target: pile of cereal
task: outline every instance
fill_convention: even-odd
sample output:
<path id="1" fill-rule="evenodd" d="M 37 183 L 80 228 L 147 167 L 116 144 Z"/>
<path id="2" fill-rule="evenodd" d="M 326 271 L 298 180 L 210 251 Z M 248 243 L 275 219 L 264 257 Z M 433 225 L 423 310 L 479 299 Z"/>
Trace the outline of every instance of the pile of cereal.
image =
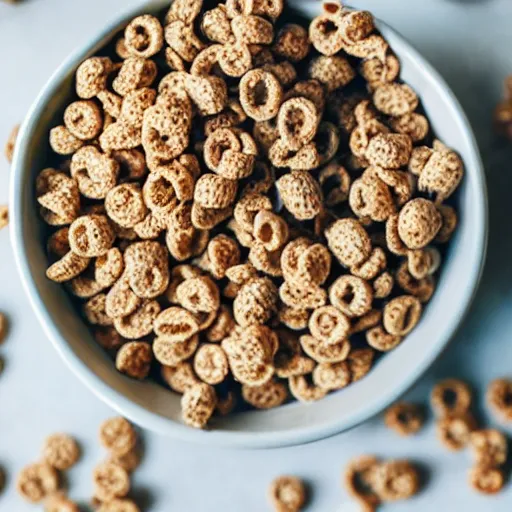
<path id="1" fill-rule="evenodd" d="M 48 278 L 65 285 L 78 300 L 98 342 L 115 356 L 117 370 L 133 378 L 156 377 L 182 395 L 183 420 L 189 425 L 203 428 L 214 413 L 227 414 L 240 399 L 257 408 L 279 407 L 291 395 L 301 401 L 316 400 L 359 379 L 369 371 L 376 354 L 396 347 L 419 321 L 423 307 L 433 294 L 441 257 L 438 245 L 448 242 L 458 222 L 455 209 L 446 203 L 463 177 L 463 165 L 457 154 L 432 137 L 428 120 L 420 113 L 417 93 L 399 81 L 400 63 L 376 28 L 371 14 L 328 3 L 308 27 L 292 11 L 284 14 L 282 0 L 212 2 L 177 0 L 163 17 L 137 16 L 102 55 L 85 60 L 76 71 L 76 100 L 64 109 L 63 124 L 50 130 L 50 144 L 55 154 L 37 178 L 36 190 L 43 220 L 50 225 Z"/>

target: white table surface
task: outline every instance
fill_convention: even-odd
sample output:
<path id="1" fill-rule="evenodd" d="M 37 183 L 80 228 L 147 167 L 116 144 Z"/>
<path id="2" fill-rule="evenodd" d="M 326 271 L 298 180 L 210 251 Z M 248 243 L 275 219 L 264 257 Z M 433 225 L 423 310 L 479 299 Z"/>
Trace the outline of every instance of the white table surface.
<path id="1" fill-rule="evenodd" d="M 433 383 L 441 377 L 456 375 L 468 379 L 479 391 L 477 399 L 484 421 L 493 423 L 483 407 L 483 387 L 494 377 L 512 374 L 512 280 L 510 215 L 512 211 L 510 167 L 512 148 L 495 141 L 490 130 L 492 110 L 501 93 L 502 79 L 512 71 L 512 0 L 356 0 L 354 6 L 370 9 L 405 35 L 438 68 L 459 97 L 473 124 L 486 164 L 490 192 L 491 230 L 488 262 L 482 285 L 468 319 L 442 358 L 406 397 L 424 402 Z M 418 437 L 402 440 L 384 427 L 379 417 L 346 434 L 305 446 L 268 451 L 224 451 L 182 443 L 145 432 L 146 459 L 134 478 L 135 493 L 143 498 L 147 510 L 191 512 L 260 512 L 268 509 L 265 490 L 272 477 L 281 473 L 296 473 L 311 482 L 314 492 L 309 511 L 357 511 L 340 487 L 340 472 L 351 456 L 371 452 L 386 457 L 411 457 L 425 468 L 429 478 L 424 491 L 411 502 L 387 506 L 384 510 L 425 512 L 434 510 L 510 512 L 512 505 L 512 485 L 496 498 L 481 497 L 469 489 L 465 477 L 470 464 L 469 453 L 448 454 L 436 441 L 432 419 Z M 44 436 L 56 431 L 72 432 L 84 446 L 84 458 L 69 474 L 70 496 L 84 502 L 91 496 L 91 468 L 105 456 L 96 439 L 99 422 L 113 413 L 95 397 L 66 368 L 42 332 L 24 294 L 14 264 L 7 230 L 0 231 L 0 309 L 9 315 L 13 327 L 0 352 L 6 363 L 0 382 L 0 463 L 8 471 L 8 487 L 0 497 L 1 512 L 23 512 L 35 509 L 19 500 L 13 485 L 16 473 L 23 465 L 36 459 Z M 27 0 L 16 7 L 0 4 L 0 140 L 3 145 L 12 126 L 21 120 L 41 87 L 66 55 L 83 44 L 117 13 L 144 2 L 137 0 Z M 6 161 L 0 158 L 0 203 L 7 201 L 9 170 Z"/>

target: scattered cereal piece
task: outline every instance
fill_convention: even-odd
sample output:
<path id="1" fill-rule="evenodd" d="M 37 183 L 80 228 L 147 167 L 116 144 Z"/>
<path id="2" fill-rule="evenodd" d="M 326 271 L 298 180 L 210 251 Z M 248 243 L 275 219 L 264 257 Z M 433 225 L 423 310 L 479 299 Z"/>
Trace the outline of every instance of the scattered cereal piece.
<path id="1" fill-rule="evenodd" d="M 478 492 L 488 495 L 496 494 L 502 490 L 505 480 L 504 475 L 502 470 L 485 466 L 478 465 L 470 469 L 468 475 L 470 486 Z"/>
<path id="2" fill-rule="evenodd" d="M 470 388 L 465 382 L 455 379 L 445 379 L 436 385 L 433 389 L 430 397 L 431 405 L 435 413 L 441 417 L 451 414 L 464 414 L 469 410 L 472 400 L 472 394 Z"/>
<path id="3" fill-rule="evenodd" d="M 80 454 L 79 446 L 75 440 L 71 436 L 64 434 L 54 434 L 46 439 L 43 448 L 43 460 L 53 467 L 59 470 L 65 470 L 70 468 L 78 461 Z"/>
<path id="4" fill-rule="evenodd" d="M 59 480 L 57 471 L 47 463 L 34 463 L 23 468 L 17 478 L 16 485 L 18 493 L 27 501 L 33 503 L 38 503 L 56 491 L 59 486 Z"/>
<path id="5" fill-rule="evenodd" d="M 107 420 L 100 426 L 99 436 L 101 444 L 107 449 L 117 456 L 123 456 L 132 451 L 135 446 L 137 437 L 134 428 L 125 418 L 119 417 L 115 417 Z"/>
<path id="6" fill-rule="evenodd" d="M 471 433 L 476 427 L 476 422 L 472 415 L 466 412 L 465 414 L 449 415 L 439 419 L 436 428 L 438 438 L 445 447 L 452 451 L 456 451 L 465 447 L 468 443 L 470 439 Z"/>
<path id="7" fill-rule="evenodd" d="M 486 396 L 487 402 L 494 413 L 501 419 L 505 421 L 512 421 L 512 381 L 507 379 L 496 379 L 488 385 Z"/>
<path id="8" fill-rule="evenodd" d="M 270 499 L 276 512 L 298 512 L 303 509 L 306 502 L 306 489 L 303 481 L 296 477 L 292 476 L 281 476 L 274 479 L 271 484 L 269 490 Z"/>
<path id="9" fill-rule="evenodd" d="M 12 130 L 5 146 L 4 152 L 7 159 L 9 163 L 12 162 L 15 146 L 20 126 L 21 125 L 16 125 Z"/>
<path id="10" fill-rule="evenodd" d="M 93 476 L 94 492 L 96 497 L 102 501 L 108 502 L 114 499 L 126 496 L 130 489 L 130 480 L 128 472 L 122 467 L 110 462 L 103 462 L 96 466 L 94 470 Z"/>
<path id="11" fill-rule="evenodd" d="M 495 429 L 485 429 L 472 432 L 469 439 L 470 446 L 475 463 L 487 467 L 495 467 L 503 465 L 506 462 L 508 454 L 508 444 L 506 436 L 501 432 Z"/>
<path id="12" fill-rule="evenodd" d="M 389 408 L 385 413 L 384 420 L 387 427 L 396 431 L 399 435 L 404 436 L 415 434 L 422 428 L 424 419 L 420 407 L 414 404 L 403 402 L 398 402 Z"/>
<path id="13" fill-rule="evenodd" d="M 204 428 L 214 411 L 216 406 L 217 398 L 214 390 L 209 384 L 201 383 L 192 386 L 185 390 L 182 399 L 182 415 L 183 419 L 186 424 L 195 428 Z"/>

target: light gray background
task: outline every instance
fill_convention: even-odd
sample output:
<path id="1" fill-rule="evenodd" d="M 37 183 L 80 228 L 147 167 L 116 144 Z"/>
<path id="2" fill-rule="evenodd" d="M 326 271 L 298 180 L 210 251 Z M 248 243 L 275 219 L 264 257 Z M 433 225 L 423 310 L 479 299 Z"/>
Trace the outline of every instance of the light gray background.
<path id="1" fill-rule="evenodd" d="M 425 402 L 432 384 L 441 377 L 454 375 L 466 378 L 479 390 L 477 399 L 484 421 L 493 423 L 483 407 L 483 387 L 494 377 L 512 374 L 512 301 L 512 242 L 510 220 L 512 211 L 512 146 L 494 140 L 491 129 L 492 109 L 500 97 L 503 77 L 512 72 L 512 0 L 353 0 L 355 6 L 369 9 L 408 37 L 445 77 L 466 109 L 475 130 L 486 165 L 490 196 L 491 220 L 490 252 L 482 286 L 468 319 L 443 357 L 406 397 Z M 481 497 L 470 490 L 465 481 L 470 462 L 469 453 L 448 453 L 437 443 L 432 419 L 418 437 L 402 440 L 384 427 L 379 417 L 348 433 L 306 446 L 269 451 L 226 451 L 200 447 L 145 433 L 146 459 L 134 479 L 135 492 L 147 502 L 147 510 L 197 512 L 209 511 L 252 512 L 267 511 L 266 488 L 272 477 L 283 472 L 297 474 L 312 482 L 313 498 L 309 511 L 358 511 L 340 487 L 341 470 L 352 455 L 371 452 L 386 457 L 411 457 L 425 468 L 429 479 L 423 492 L 411 502 L 383 507 L 387 510 L 426 512 L 431 510 L 510 512 L 512 504 L 512 486 L 495 498 Z M 37 459 L 42 439 L 51 432 L 63 431 L 75 434 L 83 445 L 85 454 L 80 464 L 69 473 L 70 496 L 84 502 L 91 496 L 91 470 L 105 456 L 96 439 L 98 424 L 112 412 L 97 399 L 66 368 L 42 332 L 28 304 L 15 269 L 7 230 L 0 231 L 0 309 L 10 316 L 12 329 L 0 352 L 7 365 L 0 379 L 0 463 L 8 471 L 8 488 L 0 497 L 0 511 L 23 512 L 35 509 L 20 500 L 14 490 L 14 478 L 21 466 Z M 143 3 L 138 0 L 28 0 L 17 7 L 0 4 L 0 141 L 5 141 L 12 126 L 20 121 L 51 73 L 74 48 L 80 46 L 120 12 Z M 0 203 L 7 202 L 9 167 L 0 157 Z"/>

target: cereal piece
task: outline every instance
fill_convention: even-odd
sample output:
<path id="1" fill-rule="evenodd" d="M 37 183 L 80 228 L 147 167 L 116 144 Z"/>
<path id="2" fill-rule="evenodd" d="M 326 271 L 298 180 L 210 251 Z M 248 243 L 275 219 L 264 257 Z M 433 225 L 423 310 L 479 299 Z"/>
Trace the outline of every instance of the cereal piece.
<path id="1" fill-rule="evenodd" d="M 161 373 L 163 379 L 172 390 L 180 394 L 184 393 L 186 389 L 200 382 L 193 370 L 192 365 L 188 362 L 181 362 L 173 366 L 162 366 Z"/>
<path id="2" fill-rule="evenodd" d="M 396 273 L 396 280 L 398 285 L 406 292 L 418 298 L 423 303 L 428 302 L 433 294 L 435 287 L 435 282 L 432 276 L 428 276 L 420 280 L 415 279 L 410 273 L 408 269 L 408 265 L 407 261 L 404 261 Z"/>
<path id="3" fill-rule="evenodd" d="M 261 45 L 271 44 L 274 36 L 273 25 L 267 20 L 259 16 L 253 15 L 240 15 L 234 17 L 231 22 L 231 27 L 236 40 L 248 44 L 263 44 Z"/>
<path id="4" fill-rule="evenodd" d="M 351 330 L 351 334 L 367 331 L 372 328 L 380 324 L 382 319 L 382 311 L 375 309 L 369 310 L 369 312 L 358 319 L 352 324 Z"/>
<path id="5" fill-rule="evenodd" d="M 105 113 L 116 119 L 120 117 L 123 98 L 116 94 L 107 90 L 105 90 L 98 93 L 97 98 L 101 103 Z"/>
<path id="6" fill-rule="evenodd" d="M 387 259 L 386 254 L 383 249 L 379 247 L 375 247 L 370 256 L 366 261 L 358 265 L 351 267 L 350 270 L 353 275 L 365 280 L 371 280 L 375 278 L 383 271 L 387 268 Z"/>
<path id="7" fill-rule="evenodd" d="M 141 145 L 142 140 L 140 127 L 135 126 L 124 119 L 120 119 L 105 127 L 103 132 L 99 138 L 101 149 L 107 153 L 120 150 L 133 149 Z"/>
<path id="8" fill-rule="evenodd" d="M 144 15 L 134 18 L 127 26 L 124 33 L 124 43 L 127 50 L 130 55 L 143 58 L 148 58 L 153 56 L 159 52 L 163 46 L 163 29 L 158 19 L 150 15 Z"/>
<path id="9" fill-rule="evenodd" d="M 295 398 L 301 402 L 307 402 L 316 401 L 324 398 L 327 393 L 327 391 L 309 382 L 306 376 L 300 375 L 292 376 L 288 380 L 290 392 Z"/>
<path id="10" fill-rule="evenodd" d="M 205 47 L 204 43 L 195 35 L 193 26 L 185 23 L 181 20 L 174 20 L 165 27 L 165 39 L 170 48 L 174 50 L 185 62 L 192 62 L 196 57 Z"/>
<path id="11" fill-rule="evenodd" d="M 217 399 L 214 388 L 207 384 L 201 383 L 192 386 L 185 390 L 181 400 L 182 414 L 183 421 L 188 425 L 197 428 L 204 428 L 215 410 Z"/>
<path id="12" fill-rule="evenodd" d="M 374 456 L 363 455 L 351 460 L 345 470 L 343 481 L 348 493 L 362 504 L 364 510 L 374 510 L 380 504 L 381 500 L 374 490 L 371 480 L 371 476 L 380 463 Z"/>
<path id="13" fill-rule="evenodd" d="M 407 261 L 409 272 L 415 279 L 420 280 L 435 273 L 439 268 L 441 261 L 441 257 L 439 251 L 435 248 L 431 247 L 427 247 L 424 249 L 409 251 L 407 255 Z"/>
<path id="14" fill-rule="evenodd" d="M 256 215 L 254 219 L 253 235 L 256 240 L 263 245 L 266 250 L 271 252 L 279 249 L 286 243 L 289 234 L 288 230 L 288 226 L 286 222 L 283 218 L 267 210 L 261 210 Z"/>
<path id="15" fill-rule="evenodd" d="M 115 234 L 110 225 L 107 218 L 101 215 L 85 215 L 80 217 L 71 224 L 69 231 L 69 243 L 72 251 L 76 254 L 84 258 L 96 257 L 106 254 L 114 242 Z"/>
<path id="16" fill-rule="evenodd" d="M 13 159 L 14 152 L 17 138 L 19 133 L 20 125 L 16 125 L 11 131 L 4 149 L 4 153 L 9 163 L 11 163 Z"/>
<path id="17" fill-rule="evenodd" d="M 283 10 L 284 6 L 284 0 L 268 0 L 264 1 L 260 0 L 253 0 L 246 3 L 251 6 L 252 12 L 258 15 L 267 17 L 275 21 L 281 14 Z M 237 2 L 237 0 L 234 0 L 233 4 Z"/>
<path id="18" fill-rule="evenodd" d="M 83 99 L 90 99 L 107 89 L 107 83 L 108 77 L 113 68 L 113 64 L 110 58 L 106 57 L 93 57 L 84 61 L 78 68 L 76 72 L 76 91 L 78 96 Z"/>
<path id="19" fill-rule="evenodd" d="M 435 241 L 439 243 L 445 243 L 449 241 L 455 230 L 457 226 L 458 222 L 457 214 L 454 208 L 448 205 L 438 205 L 437 208 L 442 218 L 442 226 L 437 235 Z"/>
<path id="20" fill-rule="evenodd" d="M 378 58 L 382 61 L 384 61 L 390 45 L 387 42 L 381 35 L 375 34 L 371 34 L 371 35 L 350 45 L 346 44 L 343 50 L 349 55 L 363 59 L 367 59 Z"/>
<path id="21" fill-rule="evenodd" d="M 266 250 L 264 246 L 258 240 L 252 240 L 248 257 L 249 262 L 253 265 L 255 269 L 274 277 L 280 277 L 282 274 L 281 265 L 280 267 L 281 250 L 271 251 Z"/>
<path id="22" fill-rule="evenodd" d="M 476 464 L 485 467 L 495 467 L 503 465 L 507 461 L 508 449 L 507 438 L 503 433 L 495 429 L 485 429 L 472 432 L 469 439 L 471 451 Z"/>
<path id="23" fill-rule="evenodd" d="M 315 136 L 320 119 L 314 103 L 308 99 L 301 97 L 297 97 L 286 100 L 281 106 L 277 118 L 277 128 L 280 136 L 283 141 L 290 150 L 298 150 L 305 145 L 312 141 Z"/>
<path id="24" fill-rule="evenodd" d="M 272 504 L 276 512 L 298 512 L 304 508 L 306 501 L 306 489 L 303 481 L 296 477 L 292 476 L 279 476 L 272 481 L 269 490 L 269 496 Z"/>
<path id="25" fill-rule="evenodd" d="M 153 323 L 156 317 L 160 312 L 160 307 L 159 303 L 153 300 L 148 302 L 147 300 L 142 302 L 134 312 L 127 316 L 115 318 L 114 321 L 114 326 L 121 336 L 130 340 L 142 338 L 152 333 L 153 329 Z"/>
<path id="26" fill-rule="evenodd" d="M 59 470 L 66 470 L 73 466 L 78 460 L 80 455 L 80 451 L 77 442 L 72 437 L 65 434 L 54 434 L 46 439 L 42 451 L 43 460 L 51 466 Z"/>
<path id="27" fill-rule="evenodd" d="M 493 412 L 503 421 L 512 421 L 512 381 L 503 378 L 501 379 L 497 379 L 491 382 L 487 388 L 486 397 L 487 402 Z"/>
<path id="28" fill-rule="evenodd" d="M 95 259 L 94 278 L 102 287 L 110 287 L 119 279 L 124 269 L 124 263 L 122 253 L 118 248 L 115 247 L 110 249 L 107 253 Z"/>
<path id="29" fill-rule="evenodd" d="M 287 210 L 298 220 L 306 220 L 314 218 L 320 212 L 322 205 L 322 195 L 320 187 L 317 181 L 308 173 L 296 171 L 292 171 L 279 179 L 276 184 L 278 190 L 282 201 Z"/>
<path id="30" fill-rule="evenodd" d="M 197 351 L 194 357 L 194 363 L 193 363 L 195 372 L 202 381 L 212 385 L 220 384 L 226 377 L 229 371 L 227 356 L 219 345 L 211 344 L 203 344 Z"/>
<path id="31" fill-rule="evenodd" d="M 288 167 L 294 171 L 305 171 L 314 169 L 321 164 L 320 156 L 314 142 L 309 143 L 302 147 L 297 151 L 291 151 L 283 139 L 277 139 L 269 150 L 268 156 L 271 163 L 276 167 L 283 168 Z"/>
<path id="32" fill-rule="evenodd" d="M 360 317 L 369 312 L 372 306 L 373 298 L 373 290 L 369 283 L 363 279 L 352 275 L 342 275 L 334 282 L 329 289 L 329 299 L 332 304 L 350 318 L 356 317 Z"/>
<path id="33" fill-rule="evenodd" d="M 327 298 L 327 294 L 325 290 L 318 286 L 306 286 L 287 281 L 286 281 L 279 287 L 279 296 L 282 302 L 288 306 L 296 308 L 315 309 L 325 305 Z"/>
<path id="34" fill-rule="evenodd" d="M 70 155 L 74 153 L 83 146 L 84 142 L 75 136 L 64 126 L 57 126 L 50 130 L 49 140 L 52 150 L 56 153 L 62 155 Z"/>
<path id="35" fill-rule="evenodd" d="M 99 327 L 95 329 L 94 334 L 95 341 L 103 348 L 108 351 L 118 349 L 124 342 L 124 341 L 114 327 L 110 326 L 104 327 Z"/>
<path id="36" fill-rule="evenodd" d="M 83 309 L 84 314 L 89 323 L 95 325 L 104 326 L 108 326 L 112 325 L 112 318 L 107 314 L 106 309 L 106 302 L 107 298 L 104 293 L 99 293 L 90 299 L 84 304 Z"/>
<path id="37" fill-rule="evenodd" d="M 337 53 L 343 48 L 345 43 L 343 38 L 342 27 L 342 18 L 338 16 L 333 16 L 330 12 L 325 12 L 315 18 L 314 18 L 309 27 L 309 38 L 317 51 L 324 55 L 329 56 L 335 55 Z"/>
<path id="38" fill-rule="evenodd" d="M 266 323 L 277 310 L 277 305 L 278 293 L 277 289 L 270 279 L 266 278 L 255 278 L 242 285 L 233 303 L 233 314 L 237 323 L 242 326 L 246 326 Z"/>
<path id="39" fill-rule="evenodd" d="M 351 381 L 351 375 L 349 367 L 345 361 L 333 363 L 321 363 L 316 366 L 312 374 L 314 384 L 319 387 L 327 391 L 332 391 L 341 389 L 347 386 Z"/>
<path id="40" fill-rule="evenodd" d="M 139 507 L 132 500 L 126 499 L 114 499 L 107 502 L 103 502 L 97 510 L 97 512 L 140 512 Z"/>
<path id="41" fill-rule="evenodd" d="M 228 99 L 227 94 L 227 87 L 224 79 L 215 76 L 199 77 L 187 75 L 185 83 L 187 93 L 192 101 L 196 106 L 201 116 L 213 115 L 219 113 L 225 108 Z"/>
<path id="42" fill-rule="evenodd" d="M 347 59 L 338 55 L 330 56 L 321 55 L 312 60 L 309 65 L 309 77 L 317 80 L 322 83 L 328 92 L 347 86 L 357 75 Z"/>
<path id="43" fill-rule="evenodd" d="M 400 73 L 400 62 L 396 56 L 392 54 L 389 54 L 383 59 L 376 57 L 363 60 L 360 66 L 360 73 L 367 82 L 370 92 L 374 91 L 383 85 L 394 82 L 398 77 Z M 391 120 L 391 123 L 396 123 L 400 124 L 400 118 Z M 393 128 L 397 131 L 401 131 L 395 128 Z"/>
<path id="44" fill-rule="evenodd" d="M 337 363 L 343 361 L 348 357 L 351 347 L 350 342 L 346 339 L 334 344 L 328 344 L 310 335 L 302 335 L 300 338 L 300 344 L 306 354 L 319 363 Z"/>
<path id="45" fill-rule="evenodd" d="M 254 221 L 257 214 L 263 210 L 272 211 L 272 203 L 269 197 L 259 194 L 252 193 L 246 195 L 239 200 L 236 205 L 234 211 L 234 219 L 241 228 L 246 231 L 252 232 L 254 228 Z"/>
<path id="46" fill-rule="evenodd" d="M 357 349 L 350 352 L 347 358 L 349 365 L 352 377 L 352 382 L 356 382 L 362 378 L 368 373 L 371 368 L 373 361 L 375 353 L 373 349 L 369 348 L 364 348 L 362 349 Z"/>
<path id="47" fill-rule="evenodd" d="M 472 401 L 472 394 L 470 388 L 465 382 L 455 379 L 445 379 L 436 385 L 432 390 L 430 398 L 431 405 L 434 411 L 438 416 L 457 415 L 462 415 L 468 411 Z"/>
<path id="48" fill-rule="evenodd" d="M 368 345 L 377 350 L 381 352 L 386 352 L 396 347 L 403 339 L 402 335 L 391 334 L 387 332 L 380 324 L 366 331 L 366 338 Z"/>
<path id="49" fill-rule="evenodd" d="M 125 374 L 130 377 L 137 379 L 145 379 L 148 375 L 153 357 L 152 356 L 151 344 L 143 342 L 132 341 L 123 345 L 119 350 L 116 356 L 116 367 L 120 372 Z"/>
<path id="50" fill-rule="evenodd" d="M 308 326 L 312 335 L 319 340 L 328 344 L 337 344 L 346 338 L 350 329 L 350 323 L 346 315 L 330 304 L 318 308 L 314 310 L 309 320 Z"/>
<path id="51" fill-rule="evenodd" d="M 287 306 L 282 306 L 278 312 L 278 317 L 280 322 L 289 328 L 293 330 L 299 330 L 306 329 L 308 325 L 310 313 L 307 309 L 294 308 Z"/>
<path id="52" fill-rule="evenodd" d="M 100 133 L 103 127 L 103 122 L 101 110 L 96 103 L 90 100 L 82 100 L 71 103 L 66 109 L 64 113 L 64 123 L 66 127 L 73 136 L 84 141 L 95 139 Z"/>
<path id="53" fill-rule="evenodd" d="M 59 492 L 58 493 L 52 494 L 49 498 L 45 500 L 45 512 L 80 512 L 77 504 L 69 499 L 64 495 Z"/>
<path id="54" fill-rule="evenodd" d="M 358 220 L 346 218 L 348 219 L 339 219 L 326 229 L 325 234 L 329 247 L 340 263 L 345 266 L 350 267 L 361 264 L 369 258 L 372 250 L 371 241 L 365 229 Z"/>
<path id="55" fill-rule="evenodd" d="M 157 65 L 151 60 L 133 56 L 129 56 L 123 63 L 116 77 L 112 83 L 112 87 L 116 93 L 121 96 L 125 96 L 130 92 L 143 87 L 149 87 L 155 79 L 157 74 Z"/>
<path id="56" fill-rule="evenodd" d="M 220 113 L 205 120 L 204 129 L 205 135 L 208 137 L 218 129 L 225 128 L 232 128 L 238 126 L 245 121 L 247 117 L 240 104 L 237 99 L 228 99 L 225 109 Z"/>
<path id="57" fill-rule="evenodd" d="M 196 19 L 200 12 L 203 5 L 203 0 L 175 0 L 171 5 L 171 6 L 165 17 L 165 23 L 168 24 L 177 18 L 187 24 L 191 24 Z"/>
<path id="58" fill-rule="evenodd" d="M 131 183 L 125 183 L 112 188 L 107 194 L 105 201 L 105 208 L 108 216 L 118 224 L 123 227 L 128 228 L 133 227 L 145 218 L 147 211 L 139 184 Z"/>
<path id="59" fill-rule="evenodd" d="M 206 11 L 201 18 L 201 29 L 204 35 L 211 41 L 223 44 L 229 43 L 234 38 L 229 17 L 227 12 L 226 5 L 220 4 L 212 9 Z"/>
<path id="60" fill-rule="evenodd" d="M 142 452 L 142 448 L 140 444 L 136 444 L 132 449 L 123 455 L 119 455 L 112 453 L 109 454 L 108 461 L 113 463 L 121 467 L 130 473 L 137 469 L 141 462 L 143 456 Z"/>
<path id="61" fill-rule="evenodd" d="M 187 279 L 176 288 L 176 299 L 179 304 L 186 309 L 194 313 L 204 312 L 209 313 L 218 309 L 220 304 L 220 299 L 218 287 L 208 276 L 200 276 Z"/>
<path id="62" fill-rule="evenodd" d="M 185 341 L 191 337 L 199 331 L 199 324 L 195 316 L 185 309 L 177 307 L 170 307 L 160 312 L 154 322 L 154 333 L 161 336 L 171 342 L 180 342 Z"/>
<path id="63" fill-rule="evenodd" d="M 307 30 L 300 25 L 294 24 L 285 24 L 276 35 L 272 49 L 275 54 L 288 61 L 297 62 L 304 59 L 308 55 L 310 47 Z"/>
<path id="64" fill-rule="evenodd" d="M 390 124 L 391 128 L 395 131 L 409 136 L 414 143 L 421 142 L 428 135 L 430 128 L 428 120 L 425 116 L 413 112 L 400 117 L 391 119 Z"/>
<path id="65" fill-rule="evenodd" d="M 373 101 L 376 108 L 383 113 L 390 116 L 399 117 L 413 112 L 418 107 L 419 101 L 418 97 L 412 88 L 404 84 L 393 83 L 383 85 L 376 90 L 373 96 Z"/>
<path id="66" fill-rule="evenodd" d="M 395 298 L 386 304 L 383 313 L 383 325 L 387 332 L 393 335 L 404 336 L 413 330 L 418 322 L 421 315 L 422 309 L 420 301 L 416 297 L 404 295 Z"/>
<path id="67" fill-rule="evenodd" d="M 59 480 L 57 471 L 47 463 L 35 463 L 24 467 L 18 475 L 16 482 L 16 487 L 18 492 L 24 500 L 33 503 L 38 503 L 56 491 L 59 486 Z"/>
<path id="68" fill-rule="evenodd" d="M 119 173 L 120 167 L 119 163 L 113 158 L 101 153 L 95 146 L 85 146 L 77 151 L 73 156 L 71 162 L 71 176 L 75 179 L 78 184 L 78 188 L 85 197 L 93 199 L 104 199 L 108 193 L 116 184 Z"/>
<path id="69" fill-rule="evenodd" d="M 46 271 L 47 278 L 55 282 L 61 283 L 62 282 L 68 281 L 76 277 L 86 269 L 90 262 L 90 258 L 82 257 L 70 251 L 56 262 L 51 265 Z"/>
<path id="70" fill-rule="evenodd" d="M 477 491 L 486 495 L 492 495 L 501 491 L 504 485 L 505 481 L 504 475 L 502 470 L 494 468 L 490 468 L 485 466 L 478 465 L 470 469 L 468 476 L 470 486 Z"/>
<path id="71" fill-rule="evenodd" d="M 328 207 L 332 207 L 345 202 L 348 198 L 351 185 L 351 178 L 345 167 L 336 162 L 332 162 L 320 170 L 318 178 L 324 198 L 324 204 Z"/>
<path id="72" fill-rule="evenodd" d="M 400 134 L 385 134 L 381 133 L 371 139 L 365 152 L 365 156 L 371 165 L 378 166 L 387 169 L 397 169 L 407 165 L 410 159 L 412 148 L 412 143 L 411 139 L 408 135 Z"/>
<path id="73" fill-rule="evenodd" d="M 401 436 L 407 436 L 415 434 L 422 428 L 424 421 L 423 413 L 420 407 L 415 404 L 403 402 L 397 402 L 385 411 L 384 420 L 387 427 L 395 431 Z"/>
<path id="74" fill-rule="evenodd" d="M 393 502 L 399 500 L 405 500 L 410 498 L 418 492 L 419 488 L 419 475 L 417 470 L 409 461 L 403 460 L 394 460 L 376 465 L 371 474 L 371 481 L 376 493 L 383 502 Z"/>
<path id="75" fill-rule="evenodd" d="M 116 498 L 126 496 L 130 489 L 130 481 L 128 472 L 123 468 L 115 464 L 108 462 L 103 462 L 96 466 L 93 473 L 93 483 L 95 496 L 102 501 L 108 502 Z"/>
<path id="76" fill-rule="evenodd" d="M 229 206 L 225 208 L 206 208 L 195 202 L 192 205 L 191 217 L 193 225 L 198 229 L 208 230 L 213 228 L 231 216 L 233 212 L 233 208 Z"/>
<path id="77" fill-rule="evenodd" d="M 211 208 L 220 209 L 228 207 L 234 202 L 237 190 L 237 184 L 236 182 L 214 174 L 204 174 L 197 181 L 194 192 L 194 201 L 206 208 Z"/>
<path id="78" fill-rule="evenodd" d="M 470 440 L 471 432 L 477 428 L 476 422 L 473 416 L 469 413 L 462 413 L 464 414 L 452 415 L 448 415 L 438 420 L 436 427 L 437 437 L 446 448 L 452 451 L 456 451 L 460 450 L 466 446 Z"/>
<path id="79" fill-rule="evenodd" d="M 218 54 L 218 62 L 221 69 L 227 76 L 234 77 L 241 77 L 252 68 L 252 58 L 250 50 L 246 43 L 236 41 L 233 43 L 228 43 L 223 45 Z"/>
<path id="80" fill-rule="evenodd" d="M 255 69 L 246 73 L 239 82 L 240 99 L 240 103 L 245 112 L 248 116 L 256 121 L 265 121 L 274 118 L 277 114 L 281 105 L 282 95 L 282 88 L 278 80 L 272 73 L 259 69 Z"/>
<path id="81" fill-rule="evenodd" d="M 206 337 L 208 341 L 213 342 L 219 342 L 230 334 L 235 325 L 233 317 L 231 312 L 226 305 L 221 305 L 219 309 L 215 320 L 211 326 L 207 329 L 206 333 Z"/>
<path id="82" fill-rule="evenodd" d="M 359 168 L 367 167 L 368 163 L 366 159 L 366 152 L 372 138 L 380 134 L 385 134 L 389 133 L 389 128 L 385 125 L 376 119 L 372 119 L 362 124 L 357 125 L 350 135 L 349 146 L 354 156 L 359 158 Z"/>
<path id="83" fill-rule="evenodd" d="M 155 359 L 162 364 L 170 367 L 175 366 L 193 356 L 199 344 L 199 335 L 195 335 L 182 342 L 173 342 L 164 337 L 158 337 L 154 339 L 152 346 Z"/>
<path id="84" fill-rule="evenodd" d="M 126 94 L 123 100 L 120 115 L 122 119 L 134 127 L 138 128 L 142 128 L 144 115 L 144 112 L 154 104 L 156 97 L 156 90 L 147 87 L 143 87 L 134 91 L 131 91 Z"/>
<path id="85" fill-rule="evenodd" d="M 436 208 L 433 202 L 422 198 L 417 198 L 410 201 L 404 206 L 400 212 L 398 220 L 398 233 L 401 239 L 409 249 L 420 249 L 426 246 L 434 239 L 441 228 L 442 223 L 442 219 L 441 215 Z"/>
<path id="86" fill-rule="evenodd" d="M 127 316 L 133 313 L 141 303 L 141 299 L 134 293 L 129 284 L 129 282 L 125 272 L 108 292 L 105 298 L 105 311 L 109 318 L 113 319 Z"/>
<path id="87" fill-rule="evenodd" d="M 204 258 L 205 267 L 212 275 L 216 279 L 221 279 L 226 276 L 227 271 L 231 268 L 238 265 L 240 261 L 240 250 L 238 244 L 231 238 L 225 235 L 221 234 L 211 239 L 208 244 Z"/>
<path id="88" fill-rule="evenodd" d="M 285 402 L 288 396 L 287 388 L 280 382 L 272 380 L 260 386 L 252 386 L 242 385 L 242 396 L 246 402 L 258 409 L 268 409 L 280 406 Z"/>

